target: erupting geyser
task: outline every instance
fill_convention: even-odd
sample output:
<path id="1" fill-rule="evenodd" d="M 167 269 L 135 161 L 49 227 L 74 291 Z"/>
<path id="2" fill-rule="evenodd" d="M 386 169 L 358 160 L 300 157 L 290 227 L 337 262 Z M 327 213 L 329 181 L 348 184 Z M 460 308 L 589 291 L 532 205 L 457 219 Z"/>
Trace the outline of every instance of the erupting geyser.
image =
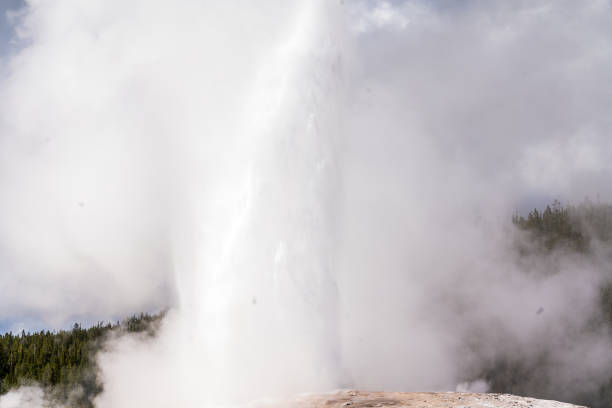
<path id="1" fill-rule="evenodd" d="M 1 59 L 0 110 L 0 263 L 12 273 L 0 276 L 0 308 L 24 320 L 32 315 L 49 325 L 62 325 L 73 318 L 108 319 L 142 310 L 170 308 L 156 337 L 129 335 L 109 339 L 97 358 L 103 390 L 92 399 L 95 407 L 219 407 L 343 388 L 407 391 L 487 391 L 493 367 L 503 366 L 517 374 L 535 367 L 541 382 L 531 388 L 536 394 L 561 400 L 596 394 L 612 375 L 612 339 L 609 326 L 591 324 L 600 318 L 600 288 L 610 280 L 610 249 L 595 242 L 589 257 L 562 249 L 541 257 L 516 257 L 525 234 L 508 227 L 508 217 L 520 204 L 554 196 L 566 200 L 591 194 L 609 202 L 612 171 L 612 89 L 612 6 L 607 1 L 451 2 L 440 0 L 277 0 L 228 2 L 200 0 L 28 0 L 21 11 L 10 15 L 15 28 L 14 53 Z M 33 406 L 43 404 L 40 388 L 28 387 L 0 399 L 0 408 L 23 404 L 18 398 L 32 395 Z"/>
<path id="2" fill-rule="evenodd" d="M 189 215 L 179 214 L 176 254 L 180 308 L 168 319 L 177 326 L 161 333 L 173 344 L 177 335 L 186 354 L 173 375 L 188 375 L 180 381 L 200 390 L 197 398 L 187 391 L 189 404 L 219 404 L 305 391 L 334 389 L 343 382 L 340 351 L 339 294 L 334 270 L 335 212 L 339 173 L 335 150 L 341 133 L 342 31 L 331 29 L 337 6 L 314 1 L 287 6 L 281 6 L 273 26 L 264 29 L 266 42 L 259 45 L 253 64 L 238 66 L 233 55 L 223 55 L 219 65 L 230 65 L 239 72 L 232 79 L 246 82 L 237 86 L 242 92 L 222 96 L 231 102 L 196 112 L 197 120 L 218 122 L 205 134 L 201 152 L 194 154 L 188 176 L 181 174 L 179 178 L 194 178 L 184 185 L 179 197 L 188 197 Z M 231 21 L 245 31 L 222 29 L 236 36 L 241 49 L 255 46 L 249 30 L 259 30 L 268 18 L 249 13 L 245 13 L 246 21 Z M 227 81 L 228 72 L 221 70 L 213 81 Z M 216 5 L 219 12 L 230 12 L 235 8 Z M 104 393 L 98 403 L 105 404 L 109 393 Z M 276 21 L 289 21 L 286 26 Z"/>

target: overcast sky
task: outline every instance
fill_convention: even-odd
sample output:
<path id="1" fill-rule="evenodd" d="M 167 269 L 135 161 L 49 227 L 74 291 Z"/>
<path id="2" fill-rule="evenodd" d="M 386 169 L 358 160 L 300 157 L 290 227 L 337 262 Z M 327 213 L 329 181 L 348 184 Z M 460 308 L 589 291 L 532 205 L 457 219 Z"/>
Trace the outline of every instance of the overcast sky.
<path id="1" fill-rule="evenodd" d="M 13 78 L 4 84 L 4 148 L 1 163 L 9 176 L 0 186 L 6 216 L 0 229 L 7 244 L 0 247 L 0 269 L 14 298 L 5 297 L 0 329 L 37 326 L 39 319 L 50 324 L 70 324 L 70 318 L 109 318 L 141 306 L 154 307 L 155 297 L 165 292 L 153 283 L 157 277 L 164 287 L 164 253 L 165 227 L 148 200 L 159 203 L 149 169 L 164 173 L 163 151 L 143 152 L 153 133 L 163 140 L 166 125 L 176 134 L 185 131 L 183 121 L 156 123 L 178 106 L 168 101 L 178 93 L 188 104 L 203 98 L 210 87 L 233 84 L 223 76 L 211 85 L 200 73 L 211 66 L 199 42 L 211 35 L 189 20 L 191 1 L 171 9 L 162 1 L 129 3 L 120 13 L 115 2 L 64 0 L 44 3 L 28 19 L 29 38 L 39 46 L 13 60 Z M 397 126 L 398 135 L 419 123 L 441 160 L 425 164 L 435 172 L 456 171 L 448 165 L 457 162 L 488 190 L 501 184 L 512 196 L 509 207 L 523 211 L 556 198 L 577 200 L 598 194 L 610 175 L 608 131 L 609 114 L 608 69 L 609 14 L 603 1 L 584 3 L 550 2 L 422 1 L 354 1 L 350 3 L 360 30 L 353 45 L 360 60 L 346 69 L 354 82 L 350 91 L 360 96 L 362 84 L 373 82 L 369 89 L 382 86 L 375 103 L 405 112 L 410 105 L 418 120 Z M 119 293 L 114 303 L 100 295 L 98 289 L 106 285 L 120 292 L 140 279 L 149 285 L 141 302 Z M 9 51 L 11 30 L 5 13 L 24 4 L 21 0 L 0 1 L 0 54 Z M 152 274 L 125 282 L 121 272 L 112 279 L 90 271 L 120 271 L 134 262 Z M 92 288 L 93 296 L 85 296 L 82 315 L 70 316 L 70 296 L 77 298 L 81 288 Z M 19 234 L 16 214 L 31 224 L 32 234 L 26 237 Z M 49 215 L 53 205 L 65 212 L 66 225 Z M 127 222 L 134 223 L 131 237 L 118 233 Z M 278 5 L 261 7 L 273 22 Z M 61 265 L 60 271 L 76 268 L 66 275 L 54 276 L 53 263 Z M 370 123 L 387 125 L 395 119 L 383 115 Z M 119 166 L 108 168 L 109 157 L 124 159 Z M 51 289 L 53 283 L 64 281 L 74 286 Z M 243 58 L 261 58 L 246 47 Z M 28 254 L 35 247 L 41 259 L 31 260 Z M 99 281 L 78 272 L 79 267 L 91 272 Z M 151 247 L 159 251 L 159 259 L 150 259 Z M 130 254 L 123 253 L 121 244 L 132 245 Z M 39 300 L 55 294 L 48 304 Z M 221 59 L 230 57 L 217 49 Z M 349 120 L 356 123 L 364 114 Z M 242 47 L 243 38 L 233 46 Z"/>

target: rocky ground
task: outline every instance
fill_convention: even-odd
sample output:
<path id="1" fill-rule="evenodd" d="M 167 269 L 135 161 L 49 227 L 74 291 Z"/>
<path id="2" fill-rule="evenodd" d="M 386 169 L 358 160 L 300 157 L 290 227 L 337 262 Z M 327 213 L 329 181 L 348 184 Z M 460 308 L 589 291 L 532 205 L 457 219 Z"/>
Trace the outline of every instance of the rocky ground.
<path id="1" fill-rule="evenodd" d="M 420 393 L 378 392 L 352 391 L 340 391 L 335 393 L 316 395 L 307 395 L 281 402 L 256 404 L 258 408 L 341 408 L 379 408 L 387 407 L 402 408 L 406 407 L 415 408 L 579 408 L 576 405 L 554 401 L 534 399 L 505 394 L 484 394 L 445 392 L 439 393 Z"/>

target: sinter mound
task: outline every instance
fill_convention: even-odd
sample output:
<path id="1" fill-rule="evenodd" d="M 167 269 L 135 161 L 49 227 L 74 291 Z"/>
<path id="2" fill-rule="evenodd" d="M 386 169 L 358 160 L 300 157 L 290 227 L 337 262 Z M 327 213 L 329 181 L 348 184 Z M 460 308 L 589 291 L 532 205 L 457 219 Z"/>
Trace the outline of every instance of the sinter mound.
<path id="1" fill-rule="evenodd" d="M 301 396 L 287 401 L 263 404 L 257 404 L 257 407 L 280 408 L 376 408 L 392 407 L 397 408 L 409 407 L 414 408 L 576 408 L 580 406 L 561 402 L 522 397 L 506 394 L 487 394 L 444 392 L 439 393 L 423 392 L 414 393 L 346 391 L 341 391 L 331 394 Z"/>

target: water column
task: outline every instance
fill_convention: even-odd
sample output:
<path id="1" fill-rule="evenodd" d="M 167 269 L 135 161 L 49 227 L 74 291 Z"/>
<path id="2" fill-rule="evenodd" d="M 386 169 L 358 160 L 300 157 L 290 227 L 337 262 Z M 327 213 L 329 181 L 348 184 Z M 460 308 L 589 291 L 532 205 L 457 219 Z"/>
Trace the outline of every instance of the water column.
<path id="1" fill-rule="evenodd" d="M 224 214 L 216 254 L 204 256 L 201 307 L 202 337 L 207 350 L 207 364 L 214 369 L 215 388 L 223 394 L 238 394 L 237 399 L 331 389 L 339 386 L 341 368 L 338 332 L 339 294 L 334 275 L 334 208 L 339 180 L 334 145 L 341 132 L 341 56 L 339 41 L 329 25 L 331 8 L 317 2 L 303 3 L 298 21 L 286 39 L 267 56 L 248 102 L 252 112 L 245 122 L 241 158 L 232 174 L 242 177 L 228 178 L 233 184 L 220 183 L 216 195 L 224 200 L 218 214 Z"/>

